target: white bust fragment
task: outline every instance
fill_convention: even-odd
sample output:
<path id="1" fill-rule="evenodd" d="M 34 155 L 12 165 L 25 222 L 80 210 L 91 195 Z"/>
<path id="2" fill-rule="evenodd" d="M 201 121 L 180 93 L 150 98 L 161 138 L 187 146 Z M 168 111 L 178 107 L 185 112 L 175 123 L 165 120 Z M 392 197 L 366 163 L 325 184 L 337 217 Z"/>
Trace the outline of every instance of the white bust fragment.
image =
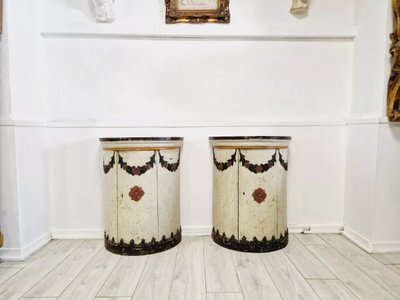
<path id="1" fill-rule="evenodd" d="M 96 10 L 96 21 L 99 22 L 111 23 L 115 20 L 116 16 L 114 8 L 114 0 L 93 0 L 94 5 Z"/>
<path id="2" fill-rule="evenodd" d="M 292 6 L 290 12 L 293 14 L 304 14 L 308 12 L 308 0 L 292 0 Z"/>

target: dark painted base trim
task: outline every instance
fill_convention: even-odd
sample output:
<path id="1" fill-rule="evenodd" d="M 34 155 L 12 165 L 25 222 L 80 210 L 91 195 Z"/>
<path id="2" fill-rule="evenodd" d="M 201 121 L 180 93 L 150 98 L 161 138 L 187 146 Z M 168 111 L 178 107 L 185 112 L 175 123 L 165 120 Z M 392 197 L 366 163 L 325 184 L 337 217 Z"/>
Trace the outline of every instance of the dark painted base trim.
<path id="1" fill-rule="evenodd" d="M 220 231 L 213 228 L 212 234 L 212 238 L 214 242 L 221 246 L 225 248 L 242 252 L 250 252 L 257 253 L 270 252 L 282 249 L 287 246 L 289 237 L 287 229 L 284 235 L 280 235 L 279 239 L 277 239 L 273 236 L 271 240 L 267 240 L 265 236 L 261 241 L 254 237 L 253 240 L 249 241 L 244 236 L 241 240 L 237 240 L 233 234 L 229 239 L 224 232 L 221 236 Z"/>
<path id="2" fill-rule="evenodd" d="M 157 242 L 154 237 L 148 244 L 143 239 L 141 243 L 137 244 L 132 240 L 129 244 L 125 243 L 123 239 L 118 243 L 116 243 L 113 237 L 110 241 L 108 234 L 107 236 L 105 232 L 105 248 L 109 251 L 115 254 L 127 256 L 135 256 L 152 254 L 165 251 L 170 249 L 178 245 L 181 241 L 181 229 L 180 227 L 174 235 L 172 232 L 169 238 L 163 236 L 161 240 Z"/>

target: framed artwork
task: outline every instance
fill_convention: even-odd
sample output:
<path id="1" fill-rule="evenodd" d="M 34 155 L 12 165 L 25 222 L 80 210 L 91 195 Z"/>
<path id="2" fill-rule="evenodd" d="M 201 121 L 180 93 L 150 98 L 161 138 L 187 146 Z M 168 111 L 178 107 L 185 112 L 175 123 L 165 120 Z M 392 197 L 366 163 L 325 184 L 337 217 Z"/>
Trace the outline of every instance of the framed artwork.
<path id="1" fill-rule="evenodd" d="M 387 114 L 389 121 L 396 122 L 400 122 L 400 0 L 392 0 L 393 18 L 393 26 L 394 30 L 390 37 L 392 44 L 390 49 L 390 53 L 392 58 L 392 68 L 389 80 L 388 86 L 387 109 Z"/>
<path id="2" fill-rule="evenodd" d="M 229 0 L 165 0 L 166 4 L 166 24 L 183 23 L 229 23 L 230 21 Z"/>
<path id="3" fill-rule="evenodd" d="M 0 34 L 2 33 L 3 25 L 3 0 L 0 0 Z"/>

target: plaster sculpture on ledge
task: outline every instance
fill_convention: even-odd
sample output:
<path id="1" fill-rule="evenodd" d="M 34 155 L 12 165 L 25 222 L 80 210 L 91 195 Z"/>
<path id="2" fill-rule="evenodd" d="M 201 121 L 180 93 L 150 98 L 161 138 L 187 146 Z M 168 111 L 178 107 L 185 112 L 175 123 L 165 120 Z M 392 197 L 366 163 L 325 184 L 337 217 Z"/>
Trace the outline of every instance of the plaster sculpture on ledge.
<path id="1" fill-rule="evenodd" d="M 97 22 L 106 23 L 111 23 L 115 20 L 116 16 L 114 8 L 114 4 L 115 0 L 93 0 L 96 12 L 96 20 Z"/>
<path id="2" fill-rule="evenodd" d="M 309 0 L 292 0 L 292 6 L 290 12 L 295 15 L 306 14 L 308 11 L 308 6 L 309 8 L 308 1 Z"/>

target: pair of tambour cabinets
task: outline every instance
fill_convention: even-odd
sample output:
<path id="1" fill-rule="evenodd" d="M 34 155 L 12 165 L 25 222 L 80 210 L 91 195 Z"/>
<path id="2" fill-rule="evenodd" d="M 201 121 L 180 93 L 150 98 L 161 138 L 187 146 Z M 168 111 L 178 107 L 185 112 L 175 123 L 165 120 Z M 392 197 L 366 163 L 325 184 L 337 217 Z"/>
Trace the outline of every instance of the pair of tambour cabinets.
<path id="1" fill-rule="evenodd" d="M 180 209 L 180 174 L 182 138 L 174 137 L 153 138 L 138 137 L 136 138 L 100 138 L 103 149 L 104 195 L 106 216 L 105 245 L 108 250 L 114 253 L 124 255 L 141 255 L 155 253 L 169 249 L 177 245 L 181 240 Z M 286 175 L 288 168 L 288 145 L 291 137 L 253 136 L 237 137 L 210 137 L 213 160 L 213 223 L 212 238 L 218 244 L 226 248 L 248 252 L 266 252 L 284 248 L 288 242 L 286 198 Z"/>

